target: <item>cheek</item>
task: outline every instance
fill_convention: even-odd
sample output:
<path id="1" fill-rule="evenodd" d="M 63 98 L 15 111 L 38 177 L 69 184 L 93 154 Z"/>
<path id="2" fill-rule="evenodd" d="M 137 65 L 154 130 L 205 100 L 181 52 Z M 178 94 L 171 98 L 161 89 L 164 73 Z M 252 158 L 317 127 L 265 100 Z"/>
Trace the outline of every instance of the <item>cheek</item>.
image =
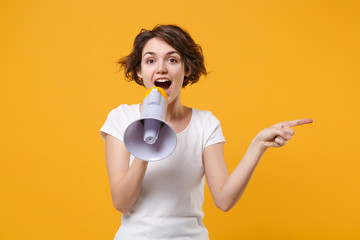
<path id="1" fill-rule="evenodd" d="M 178 76 L 185 76 L 185 70 L 183 65 L 181 66 L 177 66 L 175 70 L 174 68 L 174 71 L 177 77 Z"/>
<path id="2" fill-rule="evenodd" d="M 156 68 L 156 66 L 154 65 L 147 65 L 143 64 L 145 65 L 141 65 L 141 73 L 145 76 L 151 76 L 154 72 Z"/>
<path id="3" fill-rule="evenodd" d="M 148 72 L 149 72 L 147 68 L 145 67 L 141 67 L 141 71 L 140 69 L 137 73 L 139 77 L 145 79 L 147 78 L 149 74 Z"/>

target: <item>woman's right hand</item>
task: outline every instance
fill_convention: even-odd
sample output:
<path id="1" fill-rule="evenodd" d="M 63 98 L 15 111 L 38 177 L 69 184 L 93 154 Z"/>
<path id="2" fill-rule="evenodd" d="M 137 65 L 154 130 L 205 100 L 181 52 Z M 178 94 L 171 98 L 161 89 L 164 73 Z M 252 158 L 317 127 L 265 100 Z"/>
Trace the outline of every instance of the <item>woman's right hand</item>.
<path id="1" fill-rule="evenodd" d="M 114 207 L 118 210 L 123 213 L 127 213 L 136 201 L 140 193 L 141 188 L 144 176 L 147 168 L 148 162 L 140 160 L 135 158 L 132 163 L 130 168 L 129 165 L 130 155 L 125 146 L 123 142 L 116 138 L 108 134 L 107 134 L 105 138 L 105 147 L 106 163 L 108 174 L 109 180 L 112 199 Z"/>

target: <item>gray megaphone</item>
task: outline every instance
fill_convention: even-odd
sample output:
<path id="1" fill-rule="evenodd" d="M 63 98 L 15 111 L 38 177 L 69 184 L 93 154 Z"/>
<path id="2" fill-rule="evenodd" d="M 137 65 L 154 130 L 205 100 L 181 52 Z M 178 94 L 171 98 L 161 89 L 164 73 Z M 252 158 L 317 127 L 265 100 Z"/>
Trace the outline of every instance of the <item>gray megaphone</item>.
<path id="1" fill-rule="evenodd" d="M 175 149 L 177 142 L 177 138 L 175 132 L 169 124 L 164 121 L 167 105 L 167 93 L 161 88 L 157 87 L 153 87 L 146 92 L 142 107 L 141 118 L 131 123 L 126 129 L 124 135 L 124 144 L 128 151 L 136 158 L 146 161 L 156 161 L 161 160 L 169 156 Z"/>

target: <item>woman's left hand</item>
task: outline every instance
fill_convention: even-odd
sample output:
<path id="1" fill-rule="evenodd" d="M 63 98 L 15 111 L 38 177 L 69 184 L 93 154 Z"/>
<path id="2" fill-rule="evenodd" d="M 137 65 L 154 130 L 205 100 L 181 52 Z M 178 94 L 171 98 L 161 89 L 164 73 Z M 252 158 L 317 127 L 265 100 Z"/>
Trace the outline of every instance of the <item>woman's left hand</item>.
<path id="1" fill-rule="evenodd" d="M 266 149 L 269 147 L 280 147 L 284 146 L 287 142 L 287 141 L 291 139 L 295 132 L 292 128 L 293 127 L 311 123 L 314 121 L 311 119 L 300 119 L 298 120 L 281 122 L 276 124 L 271 127 L 267 128 L 263 130 L 255 137 L 254 141 L 260 143 Z"/>

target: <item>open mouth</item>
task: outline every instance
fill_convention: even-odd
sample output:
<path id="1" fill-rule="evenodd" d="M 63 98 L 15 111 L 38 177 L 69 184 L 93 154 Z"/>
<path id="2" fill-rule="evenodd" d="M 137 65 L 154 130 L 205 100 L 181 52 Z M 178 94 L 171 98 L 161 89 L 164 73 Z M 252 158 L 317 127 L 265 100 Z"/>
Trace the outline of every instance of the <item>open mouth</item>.
<path id="1" fill-rule="evenodd" d="M 165 90 L 169 89 L 172 83 L 170 80 L 166 79 L 159 79 L 155 81 L 155 86 L 158 87 L 159 87 Z"/>

